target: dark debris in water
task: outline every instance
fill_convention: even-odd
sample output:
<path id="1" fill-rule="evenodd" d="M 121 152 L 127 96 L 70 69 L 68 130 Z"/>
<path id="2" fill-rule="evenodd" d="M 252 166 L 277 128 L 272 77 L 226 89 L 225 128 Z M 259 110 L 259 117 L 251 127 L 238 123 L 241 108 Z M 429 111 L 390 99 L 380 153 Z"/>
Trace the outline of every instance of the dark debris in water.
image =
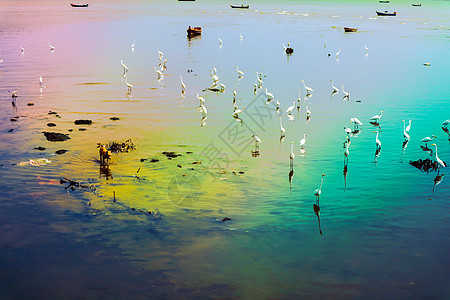
<path id="1" fill-rule="evenodd" d="M 60 133 L 50 132 L 43 132 L 48 141 L 58 142 L 62 141 L 66 141 L 67 140 L 71 138 L 68 135 Z"/>
<path id="2" fill-rule="evenodd" d="M 176 152 L 169 151 L 165 151 L 161 153 L 166 156 L 168 158 L 175 158 L 179 156 L 181 156 L 181 154 L 177 154 Z"/>
<path id="3" fill-rule="evenodd" d="M 54 152 L 59 155 L 60 155 L 65 153 L 69 150 L 63 149 L 61 149 Z"/>
<path id="4" fill-rule="evenodd" d="M 41 146 L 33 148 L 36 150 L 42 151 L 46 150 L 46 148 Z"/>
<path id="5" fill-rule="evenodd" d="M 47 123 L 47 126 L 50 127 L 54 127 L 57 125 L 54 123 Z"/>
<path id="6" fill-rule="evenodd" d="M 78 119 L 80 120 L 75 120 L 74 123 L 76 125 L 90 125 L 92 124 L 92 120 L 84 119 Z"/>
<path id="7" fill-rule="evenodd" d="M 112 117 L 109 119 L 115 121 L 121 119 L 118 117 Z"/>
<path id="8" fill-rule="evenodd" d="M 114 153 L 119 153 L 128 152 L 136 149 L 134 144 L 131 139 L 129 139 L 123 142 L 119 141 L 119 142 L 116 141 L 110 142 L 105 146 L 107 150 L 108 150 Z"/>
<path id="9" fill-rule="evenodd" d="M 83 184 L 79 182 L 65 178 L 61 178 L 60 180 L 60 184 L 63 184 L 68 183 L 68 186 L 65 187 L 65 190 L 69 189 L 73 191 L 75 188 L 79 188 L 91 191 L 92 192 L 93 192 L 97 189 L 96 188 L 94 185 L 90 184 Z"/>
<path id="10" fill-rule="evenodd" d="M 411 161 L 408 163 L 422 171 L 427 172 L 433 171 L 437 171 L 439 167 L 439 165 L 437 162 L 427 158 L 427 159 L 424 160 L 420 159 L 415 161 Z M 444 163 L 447 167 L 447 163 L 444 162 Z"/>

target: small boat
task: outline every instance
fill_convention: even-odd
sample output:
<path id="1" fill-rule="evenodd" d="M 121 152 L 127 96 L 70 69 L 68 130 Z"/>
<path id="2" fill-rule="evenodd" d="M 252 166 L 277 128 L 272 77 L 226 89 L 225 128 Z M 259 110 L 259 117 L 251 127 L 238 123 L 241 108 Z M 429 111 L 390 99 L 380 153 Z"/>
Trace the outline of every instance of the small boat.
<path id="1" fill-rule="evenodd" d="M 244 9 L 249 9 L 249 5 L 243 5 L 243 4 L 239 6 L 237 5 L 231 5 L 230 4 L 231 8 Z"/>
<path id="2" fill-rule="evenodd" d="M 380 0 L 379 3 L 390 3 L 390 1 L 384 1 Z"/>
<path id="3" fill-rule="evenodd" d="M 412 6 L 420 7 L 422 4 L 412 4 Z"/>
<path id="4" fill-rule="evenodd" d="M 357 28 L 344 27 L 344 31 L 347 32 L 356 32 L 357 30 Z"/>
<path id="5" fill-rule="evenodd" d="M 201 27 L 193 27 L 189 26 L 189 28 L 187 30 L 187 35 L 190 37 L 194 36 L 201 35 L 202 31 Z"/>
<path id="6" fill-rule="evenodd" d="M 395 12 L 390 12 L 386 11 L 382 12 L 376 11 L 377 15 L 380 16 L 396 16 L 397 13 L 394 11 Z"/>
<path id="7" fill-rule="evenodd" d="M 71 3 L 69 4 L 73 7 L 88 7 L 89 5 L 89 3 L 83 4 L 75 4 Z"/>

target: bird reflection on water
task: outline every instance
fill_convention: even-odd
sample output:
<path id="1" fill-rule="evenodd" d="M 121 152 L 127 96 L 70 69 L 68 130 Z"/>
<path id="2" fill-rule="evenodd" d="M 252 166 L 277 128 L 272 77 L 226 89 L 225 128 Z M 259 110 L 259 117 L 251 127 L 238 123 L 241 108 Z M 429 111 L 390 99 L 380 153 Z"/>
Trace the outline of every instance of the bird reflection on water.
<path id="1" fill-rule="evenodd" d="M 433 195 L 435 191 L 435 187 L 441 183 L 445 174 L 440 174 L 440 175 L 438 174 L 434 179 L 433 191 Z"/>

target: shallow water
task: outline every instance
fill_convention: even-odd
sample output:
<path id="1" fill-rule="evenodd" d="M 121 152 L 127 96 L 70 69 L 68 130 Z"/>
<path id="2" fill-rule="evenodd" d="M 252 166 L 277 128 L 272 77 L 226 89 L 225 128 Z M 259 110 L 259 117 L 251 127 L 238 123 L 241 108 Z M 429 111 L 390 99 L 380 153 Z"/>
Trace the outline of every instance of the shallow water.
<path id="1" fill-rule="evenodd" d="M 58 1 L 2 1 L 0 69 L 1 190 L 0 195 L 0 298 L 183 298 L 187 297 L 288 298 L 448 298 L 450 293 L 448 278 L 449 181 L 445 176 L 432 192 L 436 172 L 424 173 L 407 164 L 410 160 L 434 158 L 420 149 L 422 137 L 435 135 L 440 159 L 450 162 L 450 137 L 440 128 L 443 121 L 450 118 L 448 83 L 449 9 L 447 1 L 433 1 L 418 8 L 405 2 L 385 5 L 375 3 L 251 2 L 249 11 L 232 10 L 227 3 L 198 1 L 194 2 L 99 2 L 78 10 Z M 132 138 L 137 150 L 113 155 L 109 168 L 99 167 L 97 144 Z M 280 144 L 280 124 L 273 102 L 266 106 L 263 94 L 253 95 L 256 72 L 262 72 L 264 85 L 279 100 L 286 137 Z M 360 134 L 351 138 L 346 178 L 343 174 L 345 130 L 351 117 L 358 117 L 363 123 Z M 226 89 L 225 93 L 201 92 L 212 83 L 208 71 L 215 66 Z M 67 190 L 59 181 L 62 176 L 95 187 L 95 193 L 84 189 Z M 325 176 L 320 200 L 321 236 L 313 207 L 322 172 Z M 47 142 L 42 131 L 68 132 L 71 139 L 61 143 Z M 168 60 L 164 79 L 159 81 L 152 68 L 158 66 L 158 48 Z M 195 92 L 205 97 L 208 114 L 205 126 L 201 124 Z M 242 124 L 232 118 L 232 91 L 236 89 L 242 113 Z M 412 120 L 411 140 L 403 151 L 403 120 Z M 290 121 L 285 112 L 301 91 L 301 107 Z M 186 39 L 186 26 L 203 26 L 202 37 Z M 252 157 L 252 133 L 261 137 L 260 157 Z M 121 58 L 129 68 L 127 79 L 134 87 L 129 95 L 122 77 Z M 46 157 L 51 163 L 40 166 L 18 166 L 20 162 Z M 333 96 L 330 81 L 350 92 L 350 100 L 343 100 L 341 92 Z M 294 141 L 294 177 L 288 182 L 291 141 Z M 375 10 L 397 10 L 397 17 L 376 17 Z M 368 119 L 384 110 L 379 128 L 369 124 Z M 375 158 L 375 129 L 380 129 L 381 151 Z M 287 58 L 281 47 L 289 42 L 295 53 Z M 174 151 L 183 155 L 169 161 L 161 152 Z M 92 119 L 91 126 L 73 125 L 75 119 Z M 306 152 L 300 152 L 299 140 L 307 133 Z M 307 99 L 301 80 L 315 90 Z M 19 88 L 15 108 L 11 104 L 11 92 Z M 359 28 L 356 33 L 344 34 L 345 26 Z M 187 86 L 182 98 L 179 74 Z M 246 73 L 239 81 L 235 66 Z M 68 149 L 64 155 L 54 155 L 57 149 Z M 306 105 L 311 112 L 311 119 L 306 123 Z M 44 88 L 40 91 L 38 77 L 42 75 Z M 47 42 L 56 47 L 51 53 Z M 55 110 L 60 117 L 47 114 Z M 33 149 L 43 145 L 44 152 Z M 221 48 L 217 36 L 224 40 Z M 46 127 L 52 121 L 57 127 Z M 226 216 L 233 220 L 220 222 Z"/>

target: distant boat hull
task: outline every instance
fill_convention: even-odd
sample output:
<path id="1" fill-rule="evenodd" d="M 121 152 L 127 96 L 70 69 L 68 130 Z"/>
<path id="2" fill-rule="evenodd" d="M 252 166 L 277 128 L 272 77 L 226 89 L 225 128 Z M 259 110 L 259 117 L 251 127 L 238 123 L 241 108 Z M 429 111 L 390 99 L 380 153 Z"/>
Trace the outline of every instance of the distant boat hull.
<path id="1" fill-rule="evenodd" d="M 245 9 L 249 9 L 249 5 L 242 5 L 238 6 L 234 5 L 229 5 L 232 7 L 230 8 Z"/>
<path id="2" fill-rule="evenodd" d="M 201 35 L 202 31 L 201 27 L 192 27 L 188 26 L 190 27 L 187 30 L 187 35 L 190 37 L 194 36 Z M 186 0 L 181 0 L 184 1 Z"/>
<path id="3" fill-rule="evenodd" d="M 391 1 L 379 1 L 379 3 L 389 3 Z"/>
<path id="4" fill-rule="evenodd" d="M 73 7 L 88 7 L 89 5 L 89 3 L 85 4 L 75 4 L 71 3 L 69 4 Z"/>
<path id="5" fill-rule="evenodd" d="M 422 4 L 412 4 L 412 6 L 420 7 Z"/>
<path id="6" fill-rule="evenodd" d="M 357 30 L 357 28 L 344 27 L 344 31 L 347 32 L 356 32 Z"/>
<path id="7" fill-rule="evenodd" d="M 376 11 L 377 15 L 380 16 L 396 16 L 397 13 L 395 12 L 386 12 L 388 11 L 382 12 Z"/>

